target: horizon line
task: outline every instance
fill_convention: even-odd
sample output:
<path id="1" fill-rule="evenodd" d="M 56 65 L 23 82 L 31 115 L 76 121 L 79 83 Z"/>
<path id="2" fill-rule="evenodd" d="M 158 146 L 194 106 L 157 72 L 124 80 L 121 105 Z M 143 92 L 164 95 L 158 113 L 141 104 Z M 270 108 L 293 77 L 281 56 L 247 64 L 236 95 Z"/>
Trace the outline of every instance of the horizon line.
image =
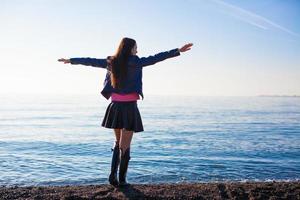
<path id="1" fill-rule="evenodd" d="M 248 95 L 213 95 L 189 94 L 158 94 L 150 93 L 143 96 L 182 96 L 201 97 L 300 97 L 300 95 L 296 94 L 286 95 L 288 94 L 266 94 Z M 0 93 L 1 96 L 6 95 L 10 95 L 8 96 L 15 95 L 67 95 L 65 96 L 72 95 L 91 95 L 95 96 L 98 95 L 102 96 L 101 93 L 63 93 L 59 92 L 57 93 L 50 92 L 46 93 L 42 92 L 17 92 L 15 93 Z"/>

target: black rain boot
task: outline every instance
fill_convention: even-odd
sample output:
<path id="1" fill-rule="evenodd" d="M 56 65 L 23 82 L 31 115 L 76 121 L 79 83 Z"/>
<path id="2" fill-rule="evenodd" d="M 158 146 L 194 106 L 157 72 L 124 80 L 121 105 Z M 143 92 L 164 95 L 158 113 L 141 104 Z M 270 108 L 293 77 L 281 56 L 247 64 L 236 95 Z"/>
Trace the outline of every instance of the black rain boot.
<path id="1" fill-rule="evenodd" d="M 119 182 L 118 184 L 117 174 L 118 168 L 120 162 L 120 158 L 119 154 L 120 154 L 119 146 L 116 142 L 115 145 L 113 149 L 110 149 L 113 151 L 111 165 L 111 172 L 109 176 L 109 183 L 114 186 L 118 186 Z"/>
<path id="2" fill-rule="evenodd" d="M 119 186 L 126 186 L 131 184 L 127 183 L 126 178 L 127 171 L 130 158 L 130 148 L 131 147 L 127 148 L 123 155 L 122 149 L 120 147 L 120 161 L 119 178 Z"/>

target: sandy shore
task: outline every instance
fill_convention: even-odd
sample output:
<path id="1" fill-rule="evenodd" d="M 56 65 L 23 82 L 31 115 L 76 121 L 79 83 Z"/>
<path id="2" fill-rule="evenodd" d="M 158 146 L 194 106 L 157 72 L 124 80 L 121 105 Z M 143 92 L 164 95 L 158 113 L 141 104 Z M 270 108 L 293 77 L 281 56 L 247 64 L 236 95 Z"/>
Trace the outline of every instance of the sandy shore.
<path id="1" fill-rule="evenodd" d="M 4 186 L 0 187 L 0 199 L 70 199 L 150 199 L 275 199 L 288 199 L 295 200 L 300 199 L 300 181 L 298 182 L 247 182 L 243 183 L 237 182 L 215 183 L 192 183 L 170 184 L 133 184 L 127 187 L 121 188 L 114 188 L 113 186 L 105 184 L 101 185 L 67 186 L 51 186 L 29 187 L 6 187 Z"/>

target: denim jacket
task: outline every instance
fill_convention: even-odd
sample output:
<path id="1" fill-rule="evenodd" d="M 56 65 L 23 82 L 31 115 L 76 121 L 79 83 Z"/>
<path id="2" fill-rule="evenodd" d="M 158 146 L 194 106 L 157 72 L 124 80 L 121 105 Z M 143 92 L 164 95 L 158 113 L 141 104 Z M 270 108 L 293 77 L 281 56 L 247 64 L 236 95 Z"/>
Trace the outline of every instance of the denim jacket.
<path id="1" fill-rule="evenodd" d="M 106 99 L 110 98 L 112 92 L 116 93 L 125 94 L 129 93 L 136 92 L 144 98 L 142 87 L 142 73 L 143 67 L 151 65 L 169 58 L 175 57 L 180 55 L 179 49 L 176 48 L 169 51 L 161 52 L 152 56 L 144 57 L 140 57 L 133 55 L 128 58 L 128 68 L 127 77 L 125 81 L 123 89 L 116 89 L 112 87 L 111 83 L 110 72 L 110 68 L 108 64 L 108 60 L 109 56 L 105 59 L 99 59 L 86 57 L 80 58 L 70 58 L 70 64 L 78 64 L 108 69 L 106 75 L 101 93 Z"/>

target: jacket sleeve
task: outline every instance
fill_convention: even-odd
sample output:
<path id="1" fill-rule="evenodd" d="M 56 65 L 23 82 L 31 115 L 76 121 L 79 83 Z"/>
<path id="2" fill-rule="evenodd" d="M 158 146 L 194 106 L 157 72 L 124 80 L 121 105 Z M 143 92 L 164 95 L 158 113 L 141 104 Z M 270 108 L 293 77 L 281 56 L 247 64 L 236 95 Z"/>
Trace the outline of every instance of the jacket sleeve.
<path id="1" fill-rule="evenodd" d="M 74 65 L 79 64 L 89 66 L 101 68 L 107 68 L 107 59 L 100 59 L 85 57 L 83 58 L 70 58 L 70 63 L 72 64 L 76 64 Z"/>
<path id="2" fill-rule="evenodd" d="M 142 57 L 140 58 L 137 56 L 135 56 L 135 60 L 134 58 L 130 63 L 130 65 L 136 65 L 142 67 L 148 66 L 164 60 L 170 58 L 175 57 L 180 55 L 179 49 L 177 48 L 176 48 L 169 51 L 161 52 L 157 54 L 146 57 Z"/>

